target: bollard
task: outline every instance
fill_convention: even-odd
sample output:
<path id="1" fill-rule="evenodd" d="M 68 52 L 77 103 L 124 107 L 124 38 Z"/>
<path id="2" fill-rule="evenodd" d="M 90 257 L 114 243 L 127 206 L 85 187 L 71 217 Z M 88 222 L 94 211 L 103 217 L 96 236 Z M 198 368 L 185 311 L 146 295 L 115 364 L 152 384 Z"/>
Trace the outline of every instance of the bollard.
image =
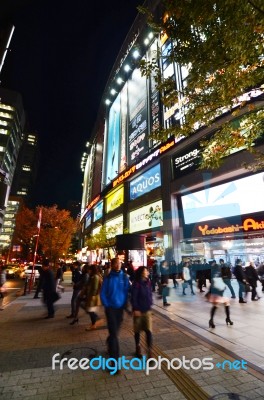
<path id="1" fill-rule="evenodd" d="M 28 277 L 25 277 L 24 290 L 23 296 L 24 295 L 25 297 L 26 293 L 28 284 Z"/>

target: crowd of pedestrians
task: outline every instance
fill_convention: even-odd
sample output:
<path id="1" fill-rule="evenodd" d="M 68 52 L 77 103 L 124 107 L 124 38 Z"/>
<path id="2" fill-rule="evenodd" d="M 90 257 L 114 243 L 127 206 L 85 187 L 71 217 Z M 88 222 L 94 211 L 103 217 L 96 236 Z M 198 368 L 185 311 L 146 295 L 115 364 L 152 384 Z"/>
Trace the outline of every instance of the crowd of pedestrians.
<path id="1" fill-rule="evenodd" d="M 142 357 L 141 341 L 141 332 L 145 332 L 147 347 L 147 356 L 151 358 L 153 337 L 152 332 L 152 314 L 151 310 L 154 293 L 163 301 L 163 306 L 167 307 L 171 305 L 167 300 L 170 296 L 170 290 L 179 290 L 179 296 L 196 295 L 194 287 L 199 292 L 204 294 L 205 300 L 211 303 L 209 322 L 209 328 L 215 328 L 214 316 L 219 306 L 224 306 L 227 325 L 233 325 L 230 315 L 230 299 L 236 299 L 236 294 L 232 282 L 234 278 L 238 281 L 238 303 L 245 303 L 249 293 L 251 293 L 251 300 L 256 302 L 259 298 L 256 288 L 259 280 L 262 284 L 262 288 L 264 292 L 264 266 L 259 266 L 258 270 L 252 262 L 242 265 L 242 261 L 237 259 L 233 268 L 222 259 L 206 262 L 186 260 L 177 265 L 175 260 L 163 260 L 159 263 L 155 260 L 151 265 L 134 268 L 131 261 L 125 266 L 117 256 L 103 267 L 97 264 L 91 265 L 75 261 L 71 267 L 72 279 L 72 293 L 70 305 L 70 314 L 65 318 L 71 318 L 70 326 L 78 323 L 81 309 L 85 317 L 89 316 L 91 323 L 86 329 L 88 331 L 97 329 L 103 322 L 102 307 L 108 330 L 108 335 L 106 343 L 109 357 L 116 360 L 120 357 L 119 342 L 119 333 L 125 311 L 133 317 L 133 325 L 135 344 L 135 353 L 136 357 Z M 47 308 L 47 319 L 53 318 L 55 313 L 54 304 L 60 297 L 60 293 L 64 293 L 64 287 L 59 284 L 63 281 L 63 266 L 58 264 L 55 273 L 51 270 L 49 260 L 44 260 L 40 271 L 40 277 L 34 298 L 38 298 L 41 290 L 43 294 L 43 300 Z M 231 297 L 223 296 L 227 287 L 230 292 Z M 4 282 L 5 277 L 1 276 L 1 286 Z"/>

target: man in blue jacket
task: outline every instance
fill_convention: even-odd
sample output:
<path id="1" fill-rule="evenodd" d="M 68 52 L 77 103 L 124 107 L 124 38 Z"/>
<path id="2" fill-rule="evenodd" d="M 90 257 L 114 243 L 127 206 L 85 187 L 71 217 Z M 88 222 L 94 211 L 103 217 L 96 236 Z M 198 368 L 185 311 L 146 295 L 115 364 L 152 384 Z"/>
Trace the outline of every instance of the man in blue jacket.
<path id="1" fill-rule="evenodd" d="M 109 274 L 104 278 L 101 290 L 101 301 L 105 308 L 105 312 L 109 334 L 107 341 L 109 356 L 114 359 L 118 360 L 119 356 L 119 348 L 118 335 L 123 318 L 123 311 L 127 306 L 129 286 L 129 279 L 127 275 L 121 270 L 121 262 L 119 258 L 113 258 L 111 261 L 111 269 Z"/>

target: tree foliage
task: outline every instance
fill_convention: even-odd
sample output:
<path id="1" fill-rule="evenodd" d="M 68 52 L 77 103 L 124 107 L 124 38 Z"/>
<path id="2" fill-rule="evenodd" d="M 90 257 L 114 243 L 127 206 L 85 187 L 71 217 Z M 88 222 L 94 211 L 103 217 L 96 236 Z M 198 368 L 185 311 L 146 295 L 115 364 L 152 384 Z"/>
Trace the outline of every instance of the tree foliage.
<path id="1" fill-rule="evenodd" d="M 173 135 L 177 137 L 187 137 L 194 134 L 200 128 L 210 126 L 215 130 L 216 134 L 201 143 L 204 148 L 202 164 L 202 168 L 216 168 L 223 162 L 223 157 L 230 154 L 239 147 L 244 148 L 251 152 L 256 153 L 261 166 L 261 159 L 263 154 L 257 152 L 252 146 L 258 137 L 263 133 L 264 123 L 264 112 L 258 105 L 253 105 L 255 96 L 262 96 L 264 86 L 264 9 L 262 0 L 161 0 L 164 11 L 163 17 L 158 21 L 154 15 L 148 9 L 140 8 L 143 13 L 147 14 L 148 21 L 153 30 L 172 40 L 172 46 L 165 55 L 158 52 L 155 58 L 141 61 L 141 70 L 144 75 L 149 76 L 154 74 L 157 86 L 161 94 L 164 105 L 169 108 L 174 107 L 182 117 L 182 122 L 166 129 L 161 127 L 153 132 L 154 139 L 162 141 Z M 177 88 L 173 77 L 169 76 L 165 79 L 162 75 L 158 66 L 160 59 L 165 57 L 168 62 L 174 62 L 186 68 L 188 75 L 182 88 Z M 239 119 L 239 124 L 230 124 L 229 120 L 218 125 L 217 121 L 222 114 Z"/>
<path id="2" fill-rule="evenodd" d="M 29 245 L 30 242 L 32 242 L 32 238 L 38 235 L 37 223 L 39 218 L 40 207 L 42 211 L 42 216 L 39 234 L 38 246 L 39 252 L 42 252 L 49 259 L 54 262 L 64 254 L 67 254 L 72 238 L 76 230 L 76 221 L 70 216 L 70 212 L 67 210 L 59 210 L 57 205 L 50 207 L 38 206 L 35 210 L 31 210 L 25 207 L 20 210 L 17 215 L 15 233 L 15 240 L 25 245 Z"/>
<path id="3" fill-rule="evenodd" d="M 116 238 L 115 238 L 117 231 L 117 227 L 111 227 L 105 228 L 107 227 L 103 226 L 98 233 L 86 239 L 86 243 L 85 244 L 88 248 L 89 250 L 104 249 L 108 249 L 108 253 L 109 255 L 109 250 L 110 248 L 114 248 L 116 243 Z"/>

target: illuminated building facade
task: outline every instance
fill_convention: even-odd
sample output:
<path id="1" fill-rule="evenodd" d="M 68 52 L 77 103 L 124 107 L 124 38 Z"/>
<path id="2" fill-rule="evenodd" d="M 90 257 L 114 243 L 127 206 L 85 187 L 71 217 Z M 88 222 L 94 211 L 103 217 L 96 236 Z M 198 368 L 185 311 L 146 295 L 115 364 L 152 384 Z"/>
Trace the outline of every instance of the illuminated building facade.
<path id="1" fill-rule="evenodd" d="M 264 173 L 260 172 L 253 174 L 241 166 L 242 161 L 250 163 L 252 159 L 249 153 L 239 149 L 226 159 L 223 166 L 213 171 L 198 170 L 201 152 L 200 139 L 213 136 L 214 132 L 210 127 L 201 128 L 189 138 L 179 138 L 169 137 L 163 144 L 151 139 L 151 133 L 160 126 L 166 128 L 183 123 L 183 114 L 181 110 L 181 100 L 170 108 L 162 104 L 153 77 L 147 78 L 141 75 L 137 62 L 141 58 L 151 60 L 161 54 L 159 65 L 162 76 L 173 78 L 177 91 L 185 86 L 188 73 L 186 68 L 171 61 L 168 55 L 172 44 L 170 40 L 159 35 L 153 35 L 141 14 L 135 21 L 121 49 L 108 81 L 92 136 L 90 151 L 87 152 L 87 161 L 84 173 L 84 183 L 81 218 L 83 238 L 82 246 L 85 250 L 85 238 L 96 233 L 102 227 L 115 227 L 116 234 L 131 233 L 146 235 L 146 250 L 149 258 L 175 260 L 179 262 L 184 258 L 201 259 L 223 258 L 227 261 L 234 263 L 237 258 L 259 262 L 264 262 L 264 207 L 260 201 L 248 202 L 249 194 L 262 200 L 264 193 Z M 253 90 L 250 94 L 250 101 L 262 109 L 264 102 L 263 93 Z M 232 121 L 236 118 L 227 113 L 222 116 L 223 122 Z M 256 145 L 262 150 L 263 146 L 260 140 Z M 153 9 L 159 2 L 152 2 Z"/>

